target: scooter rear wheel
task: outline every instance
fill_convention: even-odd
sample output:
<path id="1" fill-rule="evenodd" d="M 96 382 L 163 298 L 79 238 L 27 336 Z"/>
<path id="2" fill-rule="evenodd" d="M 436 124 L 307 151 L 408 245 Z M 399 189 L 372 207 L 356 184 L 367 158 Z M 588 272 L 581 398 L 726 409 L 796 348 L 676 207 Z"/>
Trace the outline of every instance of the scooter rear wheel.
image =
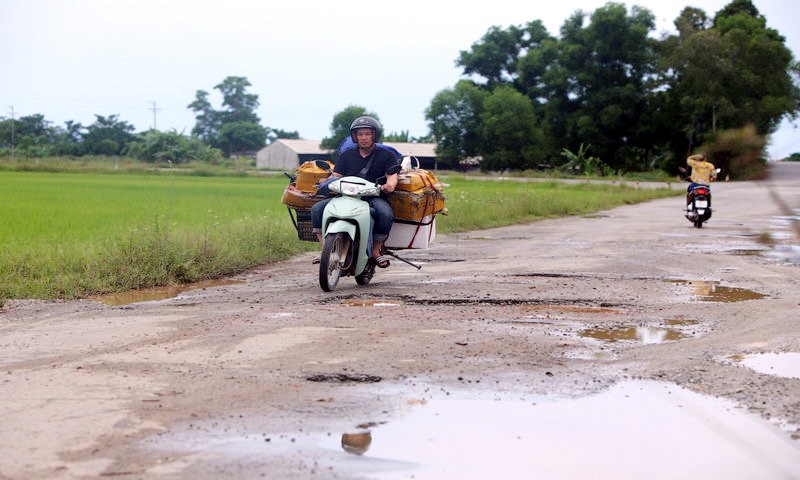
<path id="1" fill-rule="evenodd" d="M 346 259 L 346 253 L 349 249 L 350 237 L 346 233 L 340 232 L 338 233 L 325 236 L 323 248 L 320 259 L 319 272 L 319 282 L 322 290 L 328 292 L 333 290 L 337 285 L 342 272 L 343 263 Z"/>

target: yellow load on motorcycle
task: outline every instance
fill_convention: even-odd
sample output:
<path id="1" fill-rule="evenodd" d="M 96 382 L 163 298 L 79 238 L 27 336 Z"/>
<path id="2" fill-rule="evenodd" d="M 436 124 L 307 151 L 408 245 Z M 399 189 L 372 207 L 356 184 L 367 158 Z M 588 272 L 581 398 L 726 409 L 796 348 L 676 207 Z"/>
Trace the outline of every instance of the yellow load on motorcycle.
<path id="1" fill-rule="evenodd" d="M 309 209 L 317 202 L 325 197 L 319 197 L 311 193 L 305 192 L 299 189 L 293 184 L 288 184 L 284 191 L 281 198 L 281 203 L 293 208 L 300 209 Z"/>
<path id="2" fill-rule="evenodd" d="M 327 162 L 331 170 L 326 170 L 321 168 L 316 165 L 315 161 L 306 161 L 297 168 L 295 172 L 296 181 L 295 179 L 296 188 L 303 192 L 315 194 L 317 190 L 319 183 L 323 180 L 329 177 L 330 173 L 333 170 L 334 164 Z"/>
<path id="3" fill-rule="evenodd" d="M 307 209 L 324 198 L 316 195 L 320 182 L 329 177 L 330 172 L 317 166 L 314 161 L 307 161 L 302 164 L 295 170 L 294 181 L 290 182 L 285 189 L 281 198 L 281 203 L 294 208 Z M 334 165 L 328 162 L 332 171 Z"/>
<path id="4" fill-rule="evenodd" d="M 439 213 L 447 214 L 443 189 L 446 185 L 439 181 L 435 174 L 427 170 L 416 168 L 410 168 L 399 172 L 396 190 L 387 196 L 389 202 L 392 207 L 395 218 L 404 220 L 421 222 L 425 217 Z"/>
<path id="5" fill-rule="evenodd" d="M 281 202 L 287 206 L 293 224 L 297 230 L 299 239 L 305 241 L 317 241 L 316 236 L 312 231 L 310 210 L 313 205 L 327 197 L 323 195 L 317 195 L 319 184 L 330 176 L 330 172 L 317 166 L 314 161 L 306 161 L 295 170 L 294 175 L 282 194 Z M 334 164 L 327 162 L 332 170 Z"/>

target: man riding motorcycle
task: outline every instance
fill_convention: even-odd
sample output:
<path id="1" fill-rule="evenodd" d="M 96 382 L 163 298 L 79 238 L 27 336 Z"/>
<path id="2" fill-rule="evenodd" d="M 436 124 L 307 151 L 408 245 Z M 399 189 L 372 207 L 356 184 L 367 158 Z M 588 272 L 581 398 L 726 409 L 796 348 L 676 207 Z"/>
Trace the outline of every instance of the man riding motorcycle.
<path id="1" fill-rule="evenodd" d="M 377 148 L 376 144 L 380 139 L 382 129 L 380 123 L 372 116 L 362 116 L 355 119 L 350 126 L 350 135 L 357 148 L 344 151 L 336 162 L 332 175 L 336 177 L 356 176 L 375 183 L 378 177 L 383 176 L 389 167 L 398 164 L 397 160 L 390 150 Z M 381 268 L 389 267 L 389 256 L 383 255 L 382 247 L 391 229 L 393 221 L 393 212 L 391 206 L 384 196 L 365 198 L 374 212 L 373 247 L 371 263 Z M 328 200 L 324 200 L 312 206 L 311 213 L 313 231 L 322 243 L 322 220 L 323 212 Z M 397 173 L 386 176 L 386 182 L 379 187 L 384 194 L 391 193 L 397 187 Z"/>
<path id="2" fill-rule="evenodd" d="M 691 172 L 689 177 L 690 183 L 687 189 L 686 201 L 687 207 L 692 203 L 692 192 L 695 187 L 699 185 L 709 186 L 712 181 L 716 180 L 717 171 L 714 165 L 706 160 L 706 155 L 699 153 L 688 157 L 686 162 L 691 168 Z"/>

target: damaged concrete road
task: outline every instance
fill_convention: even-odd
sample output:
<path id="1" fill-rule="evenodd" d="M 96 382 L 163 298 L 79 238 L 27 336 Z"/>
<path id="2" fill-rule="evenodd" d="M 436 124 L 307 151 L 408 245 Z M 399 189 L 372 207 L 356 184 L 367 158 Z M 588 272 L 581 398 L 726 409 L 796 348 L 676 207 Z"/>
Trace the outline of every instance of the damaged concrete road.
<path id="1" fill-rule="evenodd" d="M 774 429 L 785 447 L 774 461 L 755 462 L 755 472 L 797 478 L 800 455 L 800 377 L 760 372 L 743 364 L 742 358 L 761 353 L 800 353 L 800 297 L 795 210 L 800 206 L 800 165 L 774 165 L 771 182 L 714 183 L 714 217 L 699 230 L 682 217 L 681 197 L 618 208 L 586 216 L 439 237 L 432 249 L 399 252 L 407 259 L 424 264 L 420 271 L 396 261 L 364 288 L 345 277 L 333 293 L 321 292 L 311 254 L 256 269 L 214 286 L 191 290 L 169 299 L 113 306 L 90 300 L 65 302 L 11 301 L 0 312 L 0 479 L 101 478 L 442 478 L 455 470 L 426 471 L 424 458 L 381 458 L 381 435 L 408 415 L 453 397 L 490 398 L 508 409 L 488 414 L 495 424 L 516 424 L 516 440 L 535 434 L 555 441 L 557 432 L 519 418 L 511 399 L 525 399 L 528 410 L 559 399 L 595 399 L 618 388 L 630 398 L 629 382 L 653 382 L 670 386 L 670 395 L 692 402 L 688 394 L 718 400 Z M 534 453 L 503 461 L 505 478 L 529 478 L 531 466 L 523 462 Z M 422 431 L 418 440 L 434 453 L 458 447 L 461 433 L 453 430 L 445 449 Z M 586 454 L 564 450 L 559 460 L 564 472 Z M 608 445 L 625 440 L 625 431 L 610 428 L 602 435 Z M 645 430 L 644 438 L 655 441 L 660 432 Z M 607 476 L 626 472 L 618 463 Z M 702 476 L 714 477 L 720 472 L 711 467 Z M 460 478 L 481 478 L 476 469 Z M 486 452 L 483 464 L 492 464 L 494 457 Z"/>

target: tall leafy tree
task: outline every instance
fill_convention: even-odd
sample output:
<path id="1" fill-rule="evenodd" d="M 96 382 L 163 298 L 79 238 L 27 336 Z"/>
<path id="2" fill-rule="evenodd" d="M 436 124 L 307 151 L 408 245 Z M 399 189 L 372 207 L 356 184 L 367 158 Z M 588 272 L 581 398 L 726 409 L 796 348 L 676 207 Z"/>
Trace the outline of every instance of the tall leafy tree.
<path id="1" fill-rule="evenodd" d="M 255 111 L 259 106 L 258 96 L 247 92 L 247 88 L 251 86 L 250 82 L 244 77 L 229 76 L 222 82 L 214 87 L 222 96 L 222 109 L 216 111 L 211 104 L 208 91 L 197 90 L 195 100 L 187 106 L 195 112 L 196 123 L 191 133 L 210 145 L 221 149 L 229 155 L 236 152 L 255 150 L 262 147 L 266 142 L 268 130 L 260 125 L 260 120 Z"/>
<path id="2" fill-rule="evenodd" d="M 267 133 L 267 139 L 269 143 L 271 143 L 278 139 L 300 139 L 299 131 L 287 131 L 280 129 L 270 129 Z"/>
<path id="3" fill-rule="evenodd" d="M 196 136 L 206 143 L 212 145 L 216 143 L 219 131 L 222 121 L 221 115 L 214 109 L 209 99 L 209 92 L 199 89 L 196 93 L 196 99 L 187 107 L 195 112 L 196 123 L 192 130 L 192 135 Z"/>
<path id="4" fill-rule="evenodd" d="M 479 156 L 480 147 L 482 143 L 481 134 L 483 102 L 490 93 L 468 80 L 461 80 L 451 89 L 446 89 L 436 94 L 425 112 L 429 127 L 436 141 L 437 162 L 444 168 L 452 168 L 457 166 L 459 161 L 465 158 Z"/>
<path id="5" fill-rule="evenodd" d="M 702 10 L 686 8 L 675 22 L 679 34 L 664 39 L 659 46 L 663 62 L 661 69 L 665 86 L 659 95 L 659 103 L 671 113 L 668 119 L 679 129 L 670 141 L 674 165 L 680 163 L 687 154 L 704 144 L 712 142 L 723 131 L 743 128 L 752 123 L 758 135 L 766 136 L 775 131 L 783 117 L 796 115 L 800 97 L 795 80 L 800 70 L 791 53 L 784 45 L 784 39 L 774 30 L 766 27 L 766 20 L 749 0 L 734 0 L 717 14 L 711 22 Z"/>
<path id="6" fill-rule="evenodd" d="M 564 77 L 554 75 L 548 78 L 555 81 L 551 95 L 560 95 L 552 105 L 560 110 L 550 113 L 549 118 L 555 118 L 560 111 L 565 123 L 556 126 L 563 132 L 563 146 L 575 151 L 582 145 L 592 145 L 592 150 L 605 163 L 618 170 L 627 168 L 625 154 L 633 150 L 629 147 L 641 143 L 637 135 L 640 117 L 647 107 L 646 77 L 653 71 L 654 56 L 648 36 L 654 27 L 654 16 L 646 9 L 633 6 L 630 16 L 623 4 L 609 3 L 592 13 L 588 25 L 584 25 L 585 13 L 579 11 L 566 21 L 561 30 L 559 62 Z"/>
<path id="7" fill-rule="evenodd" d="M 221 149 L 228 154 L 228 156 L 236 152 L 249 151 L 254 151 L 260 149 L 265 145 L 267 137 L 267 133 L 265 129 L 256 123 L 245 121 L 225 122 L 220 129 L 219 136 L 219 141 Z"/>
<path id="8" fill-rule="evenodd" d="M 86 153 L 105 155 L 120 155 L 126 144 L 135 138 L 134 133 L 135 127 L 127 122 L 119 120 L 118 115 L 110 115 L 107 117 L 99 115 L 95 115 L 96 121 L 88 127 L 86 133 L 83 137 L 84 149 Z"/>
<path id="9" fill-rule="evenodd" d="M 480 166 L 482 170 L 497 170 L 508 169 L 521 170 L 534 168 L 542 156 L 546 145 L 544 136 L 538 127 L 538 123 L 531 100 L 510 86 L 500 86 L 484 99 L 481 115 L 481 145 L 480 150 L 483 160 Z"/>
<path id="10" fill-rule="evenodd" d="M 464 74 L 482 77 L 490 88 L 499 84 L 514 83 L 518 75 L 518 67 L 519 59 L 526 54 L 529 49 L 536 48 L 543 43 L 553 40 L 540 20 L 535 20 L 523 26 L 511 26 L 505 29 L 495 26 L 491 27 L 480 41 L 473 44 L 470 50 L 461 51 L 456 64 L 463 68 Z"/>

